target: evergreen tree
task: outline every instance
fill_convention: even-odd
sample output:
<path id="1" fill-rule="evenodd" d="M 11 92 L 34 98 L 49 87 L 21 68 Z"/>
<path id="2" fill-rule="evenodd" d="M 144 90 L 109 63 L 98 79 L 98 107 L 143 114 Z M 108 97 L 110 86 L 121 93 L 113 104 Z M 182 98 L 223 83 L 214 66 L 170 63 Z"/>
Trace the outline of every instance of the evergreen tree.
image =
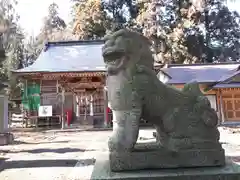
<path id="1" fill-rule="evenodd" d="M 107 16 L 110 21 L 110 30 L 114 30 L 126 27 L 129 28 L 133 28 L 133 27 L 135 24 L 135 18 L 137 17 L 138 11 L 138 6 L 136 0 L 110 0 L 106 1 L 102 1 L 102 5 L 103 9 L 106 13 L 109 16 Z"/>
<path id="2" fill-rule="evenodd" d="M 84 1 L 75 1 L 74 8 L 75 8 L 74 21 L 73 33 L 77 35 L 79 39 L 94 39 L 103 37 L 106 33 L 107 25 L 106 15 L 102 8 L 101 0 L 86 0 Z"/>
<path id="3" fill-rule="evenodd" d="M 57 31 L 62 31 L 66 28 L 66 24 L 64 20 L 59 16 L 58 9 L 58 5 L 55 3 L 53 3 L 49 5 L 48 10 L 48 14 L 44 19 L 43 27 L 42 27 L 40 35 L 39 34 L 38 38 L 41 41 L 51 40 L 51 36 Z"/>
<path id="4" fill-rule="evenodd" d="M 28 61 L 31 63 L 35 61 L 41 52 L 44 45 L 47 41 L 59 41 L 67 39 L 63 32 L 65 32 L 66 28 L 66 24 L 64 20 L 59 16 L 58 9 L 58 5 L 55 3 L 53 3 L 49 5 L 48 9 L 48 13 L 44 18 L 43 25 L 41 29 L 39 34 L 35 37 L 32 36 L 27 43 L 25 51 Z"/>
<path id="5" fill-rule="evenodd" d="M 58 10 L 59 8 L 57 4 L 55 3 L 53 3 L 49 5 L 48 10 L 48 15 L 45 20 L 44 25 L 46 29 L 51 30 L 51 29 L 62 30 L 67 27 L 66 26 L 65 21 L 60 17 L 59 16 Z"/>
<path id="6" fill-rule="evenodd" d="M 181 0 L 150 1 L 139 2 L 140 12 L 137 19 L 138 25 L 141 26 L 144 34 L 153 40 L 153 49 L 157 56 L 156 60 L 165 63 L 189 63 L 218 61 L 220 56 L 225 60 L 229 59 L 233 59 L 237 60 L 239 49 L 239 22 L 238 24 L 239 19 L 238 14 L 230 12 L 224 3 L 220 0 L 207 0 L 197 1 Z M 230 51 L 234 52 L 230 56 Z M 226 47 L 220 46 L 222 44 Z"/>
<path id="7" fill-rule="evenodd" d="M 133 28 L 135 24 L 135 19 L 138 12 L 138 8 L 137 3 L 133 0 L 111 0 L 107 1 L 97 0 L 72 0 L 74 3 L 73 10 L 74 20 L 74 28 L 73 32 L 78 35 L 80 39 L 91 39 L 102 38 L 109 31 L 116 30 L 122 28 Z"/>
<path id="8" fill-rule="evenodd" d="M 209 0 L 207 5 L 205 6 L 208 10 L 207 18 L 208 22 L 208 26 L 204 26 L 206 27 L 206 31 L 209 38 L 208 39 L 209 56 L 208 62 L 217 61 L 238 61 L 240 57 L 240 27 L 239 23 L 240 21 L 240 17 L 238 13 L 236 12 L 232 12 L 219 0 Z"/>
<path id="9" fill-rule="evenodd" d="M 31 65 L 38 57 L 41 52 L 42 48 L 42 43 L 39 43 L 36 38 L 37 37 L 32 36 L 31 35 L 25 43 L 24 46 L 24 52 L 26 64 L 24 65 L 28 66 L 26 65 Z"/>
<path id="10" fill-rule="evenodd" d="M 12 74 L 11 71 L 15 69 L 21 68 L 25 62 L 24 57 L 23 48 L 24 50 L 23 40 L 24 42 L 24 35 L 23 31 L 19 25 L 18 22 L 19 17 L 14 8 L 17 2 L 13 0 L 9 1 L 10 0 L 2 0 L 0 3 L 1 25 L 5 25 L 6 27 L 4 31 L 1 35 L 1 45 L 5 52 L 6 56 L 6 57 L 2 59 L 1 63 L 0 72 L 0 78 L 1 82 L 6 82 L 10 85 L 7 89 L 7 91 L 9 96 L 12 97 L 16 91 L 17 88 L 19 93 L 19 83 Z"/>

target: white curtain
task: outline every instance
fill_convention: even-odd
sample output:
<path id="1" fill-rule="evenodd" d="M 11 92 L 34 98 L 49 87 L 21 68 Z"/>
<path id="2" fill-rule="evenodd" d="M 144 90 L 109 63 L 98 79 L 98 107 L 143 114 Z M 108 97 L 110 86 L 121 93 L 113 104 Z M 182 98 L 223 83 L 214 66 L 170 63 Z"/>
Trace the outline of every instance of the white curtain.
<path id="1" fill-rule="evenodd" d="M 212 108 L 216 111 L 217 111 L 217 106 L 216 95 L 206 95 L 206 96 L 210 102 Z"/>

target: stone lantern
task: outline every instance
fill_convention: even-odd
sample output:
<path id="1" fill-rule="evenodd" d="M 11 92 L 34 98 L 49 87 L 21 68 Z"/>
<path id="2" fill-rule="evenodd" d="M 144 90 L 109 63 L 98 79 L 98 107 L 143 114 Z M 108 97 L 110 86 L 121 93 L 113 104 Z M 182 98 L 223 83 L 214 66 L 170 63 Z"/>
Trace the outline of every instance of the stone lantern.
<path id="1" fill-rule="evenodd" d="M 13 140 L 13 136 L 9 131 L 9 127 L 8 108 L 8 98 L 6 94 L 4 89 L 8 86 L 7 85 L 0 83 L 0 145 L 5 145 L 10 144 Z"/>
<path id="2" fill-rule="evenodd" d="M 0 145 L 5 145 L 10 144 L 13 140 L 13 135 L 9 132 L 8 121 L 8 98 L 6 95 L 5 88 L 8 86 L 0 82 Z M 5 57 L 5 51 L 3 47 L 3 34 L 8 28 L 7 24 L 5 23 L 1 23 L 0 28 L 0 59 L 6 58 Z"/>

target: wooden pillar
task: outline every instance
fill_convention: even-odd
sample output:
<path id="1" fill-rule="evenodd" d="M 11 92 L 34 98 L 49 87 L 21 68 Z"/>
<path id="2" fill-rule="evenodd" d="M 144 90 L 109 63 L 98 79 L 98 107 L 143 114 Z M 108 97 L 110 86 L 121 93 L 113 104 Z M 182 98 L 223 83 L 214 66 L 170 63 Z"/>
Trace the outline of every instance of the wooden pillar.
<path id="1" fill-rule="evenodd" d="M 59 93 L 59 82 L 60 81 L 56 80 L 56 93 Z"/>
<path id="2" fill-rule="evenodd" d="M 61 106 L 62 111 L 61 115 L 62 121 L 61 125 L 62 123 L 62 129 L 64 129 L 65 125 L 65 121 L 64 110 L 65 96 L 65 90 L 63 86 L 62 89 L 62 105 L 61 103 L 62 108 Z"/>
<path id="3" fill-rule="evenodd" d="M 91 93 L 90 98 L 90 116 L 94 117 L 92 116 L 94 116 L 93 103 L 93 95 Z"/>
<path id="4" fill-rule="evenodd" d="M 221 120 L 221 124 L 225 122 L 224 110 L 223 105 L 222 95 L 222 91 L 220 90 L 219 90 L 220 104 L 220 112 Z"/>
<path id="5" fill-rule="evenodd" d="M 107 90 L 106 85 L 103 90 L 104 100 L 104 126 L 107 127 L 109 123 L 108 120 L 108 101 Z"/>
<path id="6" fill-rule="evenodd" d="M 23 107 L 23 101 L 27 101 L 27 104 L 29 107 L 28 93 L 28 82 L 26 78 L 25 83 L 24 87 L 25 85 L 24 92 L 24 100 L 22 100 L 22 105 Z M 25 117 L 22 118 L 26 119 L 26 129 L 28 126 L 28 120 L 29 122 L 28 117 Z M 37 129 L 37 120 L 35 120 L 35 125 Z M 29 113 L 31 112 L 27 112 L 28 115 L 27 116 L 29 116 Z M 26 113 L 24 113 L 24 116 L 26 116 L 26 115 Z M 26 104 L 26 102 L 24 102 L 25 106 Z M 24 106 L 23 108 L 23 112 L 24 112 Z M 30 111 L 30 106 L 29 109 L 28 111 Z M 26 108 L 25 110 L 26 112 Z M 27 100 L 26 99 L 27 97 Z M 30 122 L 31 124 L 31 121 Z"/>
<path id="7" fill-rule="evenodd" d="M 80 98 L 78 94 L 77 93 L 76 100 L 76 117 L 79 118 L 80 116 L 80 108 L 79 103 L 80 105 L 80 99 L 79 101 Z"/>
<path id="8" fill-rule="evenodd" d="M 28 96 L 28 80 L 26 78 L 25 83 L 26 96 L 27 94 Z"/>

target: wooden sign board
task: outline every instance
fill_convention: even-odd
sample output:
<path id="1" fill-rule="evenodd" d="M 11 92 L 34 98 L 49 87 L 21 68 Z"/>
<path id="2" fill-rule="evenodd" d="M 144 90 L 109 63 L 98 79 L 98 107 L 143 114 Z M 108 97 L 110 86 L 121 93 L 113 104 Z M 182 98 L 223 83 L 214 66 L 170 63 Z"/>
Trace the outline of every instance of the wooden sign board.
<path id="1" fill-rule="evenodd" d="M 48 117 L 52 116 L 52 106 L 48 105 L 50 106 L 39 106 L 38 112 L 38 116 L 41 117 Z"/>

